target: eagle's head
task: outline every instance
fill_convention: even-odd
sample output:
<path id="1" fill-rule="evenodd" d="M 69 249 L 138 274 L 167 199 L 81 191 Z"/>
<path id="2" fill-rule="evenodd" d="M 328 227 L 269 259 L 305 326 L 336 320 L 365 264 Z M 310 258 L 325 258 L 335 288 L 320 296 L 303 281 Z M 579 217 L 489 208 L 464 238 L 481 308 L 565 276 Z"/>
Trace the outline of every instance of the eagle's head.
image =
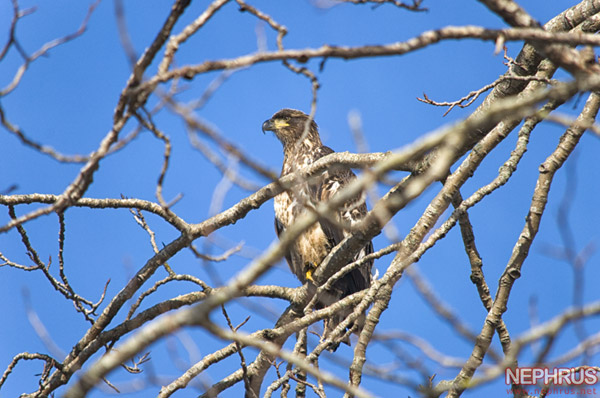
<path id="1" fill-rule="evenodd" d="M 308 115 L 301 111 L 292 109 L 282 109 L 274 114 L 271 118 L 265 121 L 262 126 L 263 133 L 267 131 L 273 131 L 284 147 L 284 151 L 292 150 L 300 144 L 299 140 L 310 147 L 317 147 L 322 145 L 319 137 L 317 124 L 312 120 L 310 120 Z M 305 132 L 308 122 L 308 130 Z"/>

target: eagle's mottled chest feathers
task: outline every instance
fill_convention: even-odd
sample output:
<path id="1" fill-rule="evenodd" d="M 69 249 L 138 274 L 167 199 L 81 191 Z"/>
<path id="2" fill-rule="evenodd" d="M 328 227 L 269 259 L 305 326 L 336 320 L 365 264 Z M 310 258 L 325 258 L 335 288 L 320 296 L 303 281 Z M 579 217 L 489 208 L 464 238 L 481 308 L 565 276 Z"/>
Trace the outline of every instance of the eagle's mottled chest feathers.
<path id="1" fill-rule="evenodd" d="M 289 191 L 284 192 L 275 197 L 275 212 L 277 217 L 287 228 L 300 214 L 306 206 L 314 206 L 313 199 L 310 194 L 310 188 L 308 182 L 304 182 L 295 186 Z M 320 157 L 319 151 L 315 151 L 315 149 L 309 140 L 307 140 L 295 148 L 284 151 L 284 160 L 281 173 L 281 177 L 308 166 Z"/>
<path id="2" fill-rule="evenodd" d="M 284 145 L 284 159 L 281 174 L 283 176 L 309 165 L 322 156 L 322 145 L 318 142 L 314 142 L 314 140 L 307 138 L 303 142 L 292 145 Z"/>
<path id="3" fill-rule="evenodd" d="M 302 282 L 305 282 L 306 267 L 310 265 L 316 267 L 327 255 L 330 248 L 329 240 L 319 224 L 318 222 L 299 236 L 294 245 L 293 255 L 300 257 L 294 259 L 293 264 L 302 264 L 303 268 L 293 270 Z M 274 208 L 276 217 L 284 228 L 290 227 L 308 208 L 316 206 L 314 195 L 311 195 L 309 183 L 303 182 L 278 195 L 274 199 Z M 293 172 L 309 165 L 319 158 L 319 153 L 305 150 L 299 153 L 285 153 L 285 157 L 282 170 L 282 176 Z"/>

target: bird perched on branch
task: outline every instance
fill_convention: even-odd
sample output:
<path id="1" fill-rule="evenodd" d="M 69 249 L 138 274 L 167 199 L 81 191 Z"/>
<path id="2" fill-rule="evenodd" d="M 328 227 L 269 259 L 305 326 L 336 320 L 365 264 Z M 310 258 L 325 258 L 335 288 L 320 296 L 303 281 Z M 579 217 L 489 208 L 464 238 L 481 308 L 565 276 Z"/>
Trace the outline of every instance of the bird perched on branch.
<path id="1" fill-rule="evenodd" d="M 319 220 L 299 236 L 297 240 L 293 243 L 285 257 L 292 271 L 302 283 L 314 283 L 312 276 L 316 269 L 335 246 L 351 233 L 352 226 L 361 220 L 367 213 L 364 195 L 357 195 L 346 202 L 331 214 L 319 216 Z M 283 108 L 262 124 L 263 133 L 271 130 L 283 145 L 284 157 L 281 176 L 285 176 L 311 164 L 322 157 L 335 152 L 330 148 L 323 145 L 319 135 L 317 124 L 301 111 Z M 275 225 L 278 238 L 288 228 L 305 212 L 315 208 L 318 203 L 327 201 L 345 188 L 356 176 L 349 167 L 340 166 L 325 172 L 287 190 L 274 197 Z M 320 298 L 318 307 L 324 307 L 347 296 L 370 286 L 373 260 L 370 260 L 355 268 L 336 281 L 324 297 Z M 336 314 L 325 322 L 324 338 L 352 312 L 351 308 Z M 373 252 L 372 242 L 368 242 L 354 257 L 354 261 Z M 338 348 L 336 343 L 332 350 Z M 365 322 L 359 318 L 359 323 Z"/>

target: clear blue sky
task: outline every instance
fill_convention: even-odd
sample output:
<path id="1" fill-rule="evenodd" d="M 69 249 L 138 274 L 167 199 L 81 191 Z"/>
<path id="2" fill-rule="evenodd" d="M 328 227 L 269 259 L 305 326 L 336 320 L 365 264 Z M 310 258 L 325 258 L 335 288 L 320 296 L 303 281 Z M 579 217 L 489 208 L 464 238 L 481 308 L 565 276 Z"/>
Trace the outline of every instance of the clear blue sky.
<path id="1" fill-rule="evenodd" d="M 338 151 L 357 151 L 347 122 L 349 111 L 359 111 L 366 139 L 372 152 L 399 148 L 435 128 L 467 116 L 472 109 L 456 109 L 443 119 L 444 110 L 416 101 L 424 92 L 433 99 L 450 102 L 494 80 L 506 70 L 501 55 L 494 55 L 494 44 L 472 40 L 447 42 L 400 57 L 349 61 L 328 60 L 320 73 L 317 60 L 307 64 L 321 80 L 316 117 L 324 143 Z M 8 119 L 31 137 L 64 153 L 90 153 L 111 128 L 113 109 L 131 71 L 118 38 L 112 1 L 105 0 L 94 13 L 84 36 L 54 50 L 31 65 L 17 90 L 0 100 Z M 597 160 L 600 140 L 587 133 L 567 166 L 557 174 L 541 229 L 513 291 L 504 320 L 515 338 L 537 321 L 530 316 L 530 303 L 536 300 L 538 321 L 547 321 L 572 304 L 573 272 L 569 265 L 546 254 L 562 245 L 555 216 L 565 192 L 575 193 L 569 215 L 577 250 L 598 242 L 600 175 Z M 289 29 L 283 43 L 289 48 L 387 43 L 405 40 L 425 30 L 451 25 L 477 25 L 492 28 L 506 27 L 477 1 L 424 1 L 430 12 L 414 14 L 388 5 L 376 8 L 346 4 L 321 10 L 308 1 L 257 1 L 252 3 Z M 280 144 L 272 135 L 261 133 L 261 123 L 282 107 L 310 110 L 310 82 L 274 62 L 235 72 L 197 114 L 261 163 L 278 172 L 283 157 Z M 65 254 L 67 274 L 76 290 L 96 300 L 109 278 L 108 297 L 114 295 L 153 253 L 147 236 L 126 210 L 91 210 L 68 209 Z M 14 355 L 22 351 L 51 353 L 60 359 L 83 334 L 88 326 L 67 301 L 55 292 L 39 272 L 29 273 L 4 267 L 0 269 L 0 300 L 4 321 L 0 327 L 0 369 L 4 369 Z M 564 129 L 547 123 L 534 131 L 527 154 L 510 182 L 470 212 L 487 279 L 493 294 L 523 224 L 537 177 L 537 167 L 555 147 Z M 209 216 L 210 202 L 222 175 L 188 143 L 184 123 L 168 112 L 162 112 L 154 120 L 173 142 L 172 163 L 165 181 L 165 200 L 184 194 L 173 210 L 188 222 L 199 222 Z M 102 198 L 134 197 L 155 201 L 154 190 L 162 163 L 162 144 L 146 131 L 123 150 L 103 160 L 86 196 Z M 235 3 L 228 4 L 180 50 L 175 60 L 178 66 L 256 52 L 258 31 L 265 32 L 268 50 L 275 50 L 275 33 L 248 13 L 240 13 Z M 436 291 L 478 334 L 486 314 L 469 279 L 470 268 L 456 228 L 420 260 L 418 267 Z M 219 246 L 207 249 L 216 255 L 244 240 L 244 251 L 227 262 L 206 267 L 185 250 L 169 263 L 177 272 L 193 274 L 214 284 L 229 279 L 275 239 L 270 202 L 234 225 L 217 232 Z M 76 175 L 81 166 L 60 164 L 21 145 L 13 135 L 0 131 L 0 192 L 16 183 L 15 193 L 61 193 Z M 378 332 L 401 330 L 424 338 L 445 355 L 466 359 L 473 349 L 431 311 L 406 279 L 397 284 L 390 308 L 384 313 Z M 36 6 L 38 10 L 18 23 L 17 38 L 30 54 L 48 41 L 77 30 L 90 2 L 50 1 L 22 1 L 21 8 Z M 129 1 L 125 2 L 128 27 L 138 54 L 150 43 L 171 7 L 169 2 Z M 168 354 L 173 345 L 187 361 L 181 341 L 192 340 L 198 349 L 192 361 L 224 345 L 198 330 L 185 330 L 167 343 L 151 347 L 152 359 L 165 365 L 155 376 L 170 379 L 183 372 Z M 250 311 L 252 318 L 243 330 L 270 327 L 286 303 L 269 300 L 241 300 L 228 306 L 234 324 L 242 321 Z M 57 272 L 57 217 L 51 214 L 26 225 L 31 241 L 43 260 L 52 259 L 52 272 Z M 513 148 L 517 137 L 509 137 L 484 163 L 462 191 L 465 198 L 493 178 Z M 0 392 L 3 398 L 34 390 L 41 365 L 37 362 L 20 364 Z M 439 187 L 433 187 L 394 218 L 393 223 L 401 235 L 407 234 Z M 562 0 L 543 2 L 530 0 L 519 2 L 542 23 L 574 3 Z M 15 262 L 30 264 L 17 233 L 13 231 L 0 235 L 0 251 Z M 594 253 L 585 266 L 584 301 L 597 300 L 600 254 Z M 183 101 L 197 99 L 219 73 L 212 73 L 181 84 L 187 89 L 178 98 Z M 364 387 L 380 396 L 407 396 L 410 392 L 402 387 L 364 377 Z M 281 263 L 258 282 L 299 286 L 285 264 Z M 26 296 L 57 347 L 45 346 L 26 315 Z M 177 237 L 176 231 L 156 217 L 146 215 L 160 245 Z M 390 350 L 375 342 L 368 350 L 368 359 L 378 366 L 397 363 Z M 0 65 L 0 88 L 10 81 L 21 60 L 14 49 Z M 159 291 L 146 305 L 191 291 L 195 286 L 181 281 Z M 237 364 L 235 360 L 209 370 L 201 381 L 212 384 L 228 374 Z M 208 2 L 194 1 L 174 29 L 176 33 L 201 13 Z M 0 3 L 0 44 L 6 40 L 11 13 L 9 1 Z M 504 397 L 507 387 L 501 382 L 464 395 Z M 228 191 L 219 210 L 232 205 L 250 193 L 235 187 Z M 561 336 L 556 354 L 578 343 L 571 327 Z M 425 360 L 436 380 L 453 378 L 458 370 L 439 369 Z M 324 356 L 321 363 L 344 378 L 347 371 Z M 262 186 L 268 181 L 241 167 L 241 173 Z M 384 257 L 374 264 L 381 275 L 387 269 L 392 257 Z M 374 240 L 376 250 L 390 243 L 382 234 Z M 335 358 L 351 358 L 351 349 L 342 346 Z M 109 377 L 115 383 L 128 378 L 120 369 Z M 509 55 L 516 56 L 521 43 L 509 44 Z M 221 396 L 240 396 L 241 384 Z M 596 333 L 598 321 L 586 323 L 588 333 Z M 16 213 L 23 214 L 38 205 L 19 206 Z M 5 208 L 0 215 L 2 226 L 9 220 Z M 254 312 L 247 304 L 263 306 L 263 311 Z M 566 186 L 568 168 L 572 171 L 571 186 Z M 530 349 L 524 355 L 524 362 L 533 357 Z M 158 270 L 153 282 L 165 276 Z M 105 389 L 90 396 L 105 396 Z M 577 103 L 562 110 L 572 112 Z M 195 242 L 206 249 L 205 240 Z M 125 133 L 136 127 L 130 122 Z"/>

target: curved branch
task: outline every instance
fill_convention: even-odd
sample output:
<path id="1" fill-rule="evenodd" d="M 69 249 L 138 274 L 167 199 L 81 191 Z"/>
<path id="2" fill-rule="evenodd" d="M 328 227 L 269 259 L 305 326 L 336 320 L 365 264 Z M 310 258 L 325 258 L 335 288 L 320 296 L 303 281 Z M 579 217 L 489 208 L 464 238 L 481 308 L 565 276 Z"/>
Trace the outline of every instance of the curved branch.
<path id="1" fill-rule="evenodd" d="M 346 60 L 364 58 L 401 55 L 421 49 L 444 40 L 473 39 L 496 42 L 497 40 L 510 41 L 530 41 L 546 43 L 558 43 L 572 45 L 585 45 L 600 46 L 600 37 L 590 34 L 576 34 L 565 32 L 549 32 L 541 29 L 527 28 L 517 28 L 496 30 L 473 26 L 463 26 L 457 27 L 451 26 L 436 30 L 427 31 L 407 41 L 392 43 L 385 45 L 371 45 L 355 47 L 346 47 L 325 45 L 319 48 L 298 49 L 256 53 L 235 58 L 209 61 L 197 65 L 187 66 L 158 74 L 147 81 L 131 89 L 130 95 L 136 96 L 142 93 L 152 92 L 157 85 L 178 78 L 190 79 L 199 74 L 219 70 L 237 69 L 260 63 L 293 59 L 303 63 L 314 58 L 337 58 Z"/>

